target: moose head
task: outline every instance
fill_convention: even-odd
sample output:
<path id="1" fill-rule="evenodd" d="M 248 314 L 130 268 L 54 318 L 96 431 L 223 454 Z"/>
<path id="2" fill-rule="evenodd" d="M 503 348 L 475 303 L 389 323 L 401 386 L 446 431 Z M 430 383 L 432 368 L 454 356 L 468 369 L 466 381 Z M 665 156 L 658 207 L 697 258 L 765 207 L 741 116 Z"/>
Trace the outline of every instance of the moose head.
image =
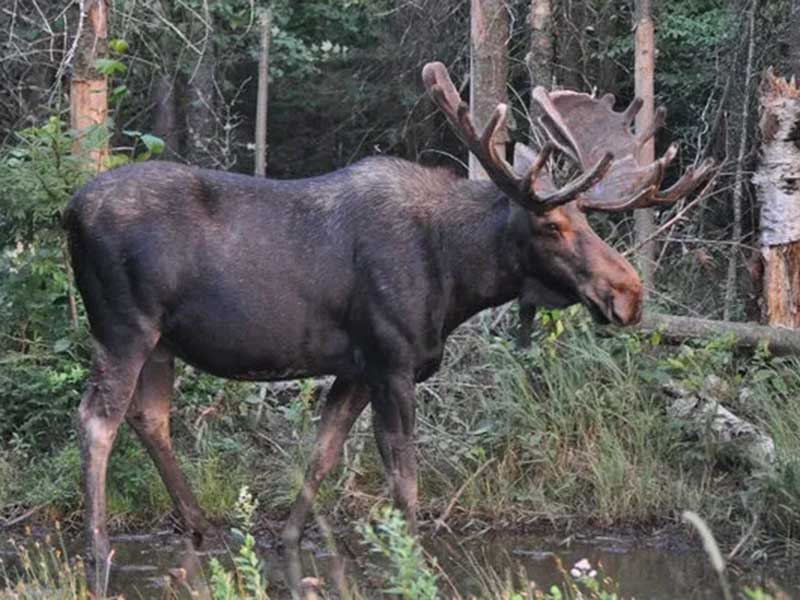
<path id="1" fill-rule="evenodd" d="M 528 232 L 524 268 L 527 281 L 522 292 L 528 301 L 539 306 L 559 307 L 582 302 L 598 321 L 626 325 L 637 323 L 641 317 L 643 289 L 637 273 L 625 258 L 599 238 L 588 223 L 585 213 L 590 211 L 613 212 L 672 204 L 698 187 L 712 171 L 713 162 L 708 160 L 695 169 L 691 166 L 671 188 L 660 190 L 666 168 L 678 153 L 674 143 L 662 157 L 652 162 L 643 162 L 640 155 L 644 145 L 664 123 L 666 110 L 661 106 L 650 129 L 633 134 L 631 125 L 643 103 L 637 97 L 623 113 L 614 111 L 615 96 L 608 94 L 600 98 L 571 91 L 548 92 L 540 86 L 532 94 L 544 112 L 540 120 L 550 139 L 538 153 L 523 144 L 515 144 L 515 162 L 513 168 L 497 151 L 496 136 L 506 125 L 508 106 L 498 104 L 481 135 L 477 133 L 466 103 L 462 101 L 443 63 L 433 61 L 423 68 L 423 81 L 431 97 L 447 118 L 453 130 L 479 161 L 492 181 L 517 207 L 514 219 L 519 228 Z M 557 147 L 583 170 L 583 174 L 560 189 L 547 171 L 548 158 Z"/>

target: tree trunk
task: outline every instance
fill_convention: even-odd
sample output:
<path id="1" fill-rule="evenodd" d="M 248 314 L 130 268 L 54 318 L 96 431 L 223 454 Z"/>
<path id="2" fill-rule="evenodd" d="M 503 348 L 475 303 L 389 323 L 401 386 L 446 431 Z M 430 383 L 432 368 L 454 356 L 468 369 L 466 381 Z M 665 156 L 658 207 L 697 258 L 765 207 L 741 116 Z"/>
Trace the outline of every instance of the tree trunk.
<path id="1" fill-rule="evenodd" d="M 93 170 L 98 171 L 103 170 L 108 154 L 108 134 L 98 135 L 97 129 L 105 126 L 108 115 L 108 92 L 107 77 L 98 72 L 95 66 L 97 60 L 107 55 L 107 38 L 108 8 L 105 0 L 87 0 L 84 6 L 84 12 L 79 18 L 81 25 L 77 42 L 72 78 L 70 84 L 70 98 L 71 128 L 79 132 L 73 148 L 74 153 L 84 157 Z"/>
<path id="2" fill-rule="evenodd" d="M 788 51 L 787 55 L 788 63 L 788 67 L 787 71 L 790 76 L 794 76 L 797 81 L 800 81 L 800 26 L 797 25 L 800 23 L 800 0 L 790 0 L 790 9 L 787 21 L 789 25 L 787 29 L 787 43 Z"/>
<path id="3" fill-rule="evenodd" d="M 551 89 L 555 80 L 553 71 L 554 57 L 553 21 L 551 0 L 531 0 L 528 22 L 530 29 L 530 49 L 526 57 L 526 63 L 530 77 L 531 89 L 541 86 Z M 540 115 L 541 109 L 531 95 L 530 104 L 530 117 L 535 120 Z"/>
<path id="4" fill-rule="evenodd" d="M 211 141 L 215 133 L 216 103 L 217 95 L 215 91 L 215 55 L 213 43 L 209 40 L 201 57 L 192 72 L 186 86 L 186 94 L 188 101 L 186 108 L 187 141 L 187 155 L 191 163 L 198 166 L 209 167 L 215 166 Z"/>
<path id="5" fill-rule="evenodd" d="M 158 75 L 153 87 L 152 100 L 154 105 L 153 132 L 165 142 L 164 158 L 174 158 L 179 155 L 180 147 L 180 141 L 177 112 L 177 105 L 175 89 L 176 82 L 172 76 L 164 73 Z"/>
<path id="6" fill-rule="evenodd" d="M 255 174 L 259 176 L 265 176 L 266 170 L 267 132 L 268 95 L 269 56 L 271 21 L 271 8 L 266 8 L 260 16 L 261 44 L 259 60 L 257 103 L 256 110 L 255 155 Z"/>
<path id="7" fill-rule="evenodd" d="M 584 54 L 583 50 L 586 25 L 586 8 L 584 4 L 585 0 L 561 0 L 556 3 L 556 28 L 557 56 L 556 65 L 558 82 L 568 89 L 579 90 L 583 88 L 583 68 Z"/>
<path id="8" fill-rule="evenodd" d="M 738 245 L 741 241 L 742 235 L 742 210 L 745 162 L 748 144 L 751 81 L 753 76 L 753 69 L 755 38 L 755 20 L 758 0 L 751 0 L 748 18 L 748 48 L 745 69 L 745 78 L 741 114 L 741 127 L 734 182 L 733 195 L 733 223 L 731 240 L 735 243 L 730 252 L 727 271 L 723 315 L 723 320 L 730 320 L 733 314 L 737 293 L 737 271 L 739 250 Z"/>
<path id="9" fill-rule="evenodd" d="M 506 88 L 507 74 L 507 42 L 509 37 L 508 16 L 505 0 L 472 0 L 471 11 L 470 109 L 478 131 L 482 131 L 498 103 L 509 103 Z M 475 157 L 470 154 L 469 161 L 469 179 L 486 179 L 487 175 Z M 509 139 L 506 131 L 502 131 L 496 137 L 499 155 L 505 157 L 505 144 Z"/>
<path id="10" fill-rule="evenodd" d="M 761 250 L 763 262 L 763 316 L 768 324 L 794 328 L 800 328 L 800 93 L 797 84 L 775 76 L 770 69 L 765 76 L 760 99 L 761 113 L 762 160 L 753 178 L 761 208 Z"/>
<path id="11" fill-rule="evenodd" d="M 648 128 L 654 117 L 654 88 L 655 46 L 654 25 L 652 17 L 652 0 L 636 0 L 635 29 L 635 95 L 643 101 L 642 107 L 636 117 L 635 128 L 640 132 Z M 645 290 L 645 295 L 654 289 L 655 253 L 655 245 L 652 240 L 641 245 L 637 253 L 637 260 Z M 655 228 L 652 208 L 634 211 L 635 225 L 635 236 L 637 243 L 650 238 Z M 640 161 L 649 163 L 655 159 L 653 137 L 640 149 Z"/>

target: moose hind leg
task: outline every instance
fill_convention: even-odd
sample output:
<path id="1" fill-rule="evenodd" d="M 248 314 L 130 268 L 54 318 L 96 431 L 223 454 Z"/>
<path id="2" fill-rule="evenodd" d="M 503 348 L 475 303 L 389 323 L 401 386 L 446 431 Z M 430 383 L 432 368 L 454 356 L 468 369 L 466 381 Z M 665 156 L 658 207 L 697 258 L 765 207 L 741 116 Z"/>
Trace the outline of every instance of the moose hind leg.
<path id="1" fill-rule="evenodd" d="M 83 483 L 85 499 L 87 542 L 89 553 L 88 560 L 95 565 L 88 572 L 94 586 L 98 586 L 101 594 L 105 588 L 110 547 L 107 532 L 106 478 L 108 461 L 119 426 L 123 420 L 131 400 L 140 370 L 152 346 L 144 342 L 128 344 L 129 349 L 121 353 L 113 353 L 97 341 L 93 339 L 92 362 L 90 378 L 79 408 L 79 432 L 81 444 Z"/>
<path id="2" fill-rule="evenodd" d="M 203 513 L 183 474 L 173 450 L 170 432 L 170 412 L 174 378 L 174 359 L 171 353 L 159 346 L 153 351 L 141 370 L 133 400 L 126 416 L 127 421 L 137 434 L 157 467 L 166 488 L 187 529 L 192 535 L 193 540 L 198 546 L 202 541 L 203 535 L 211 528 Z"/>
<path id="3" fill-rule="evenodd" d="M 417 508 L 418 500 L 415 425 L 415 397 L 414 382 L 411 377 L 392 375 L 374 388 L 372 397 L 373 415 L 373 427 L 379 451 L 382 458 L 392 497 L 397 508 L 403 512 L 411 533 L 417 533 Z"/>

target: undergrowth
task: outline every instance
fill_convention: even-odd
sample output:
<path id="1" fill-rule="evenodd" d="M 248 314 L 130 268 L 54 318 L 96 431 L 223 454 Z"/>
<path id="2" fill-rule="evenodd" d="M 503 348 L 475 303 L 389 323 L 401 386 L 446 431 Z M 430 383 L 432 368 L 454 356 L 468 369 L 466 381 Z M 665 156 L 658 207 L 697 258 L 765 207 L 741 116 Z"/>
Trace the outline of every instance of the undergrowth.
<path id="1" fill-rule="evenodd" d="M 687 508 L 705 516 L 725 540 L 752 530 L 738 554 L 752 560 L 797 556 L 800 540 L 800 360 L 773 357 L 762 351 L 737 354 L 731 339 L 666 347 L 658 335 L 596 329 L 582 308 L 563 311 L 539 311 L 533 347 L 524 351 L 513 347 L 513 310 L 486 311 L 459 329 L 448 342 L 443 369 L 418 387 L 420 486 L 423 515 L 440 515 L 448 508 L 449 522 L 481 520 L 490 524 L 525 521 L 608 526 L 676 523 Z M 87 372 L 86 322 L 71 282 L 60 217 L 70 195 L 88 176 L 85 167 L 70 152 L 74 133 L 55 118 L 20 132 L 0 153 L 0 236 L 0 519 L 12 519 L 35 507 L 46 507 L 41 513 L 64 518 L 80 515 L 80 461 L 72 423 Z M 235 504 L 240 486 L 247 482 L 269 516 L 283 517 L 300 487 L 313 442 L 320 406 L 320 382 L 310 380 L 283 387 L 220 381 L 183 365 L 179 368 L 172 427 L 178 456 L 201 503 L 215 520 L 225 520 Z M 659 388 L 670 377 L 693 389 L 700 389 L 711 372 L 731 390 L 720 402 L 774 437 L 777 458 L 769 470 L 755 471 L 730 447 L 669 417 Z M 109 469 L 109 508 L 115 528 L 161 520 L 171 511 L 168 495 L 136 437 L 123 425 Z M 359 515 L 386 495 L 381 463 L 372 441 L 367 414 L 354 427 L 341 468 L 330 475 L 319 493 L 319 507 L 335 515 L 347 510 Z"/>
<path id="2" fill-rule="evenodd" d="M 730 339 L 669 348 L 655 335 L 597 330 L 580 308 L 543 314 L 531 350 L 514 348 L 508 318 L 493 332 L 488 317 L 478 318 L 457 332 L 448 344 L 443 370 L 418 386 L 420 485 L 423 514 L 440 514 L 452 500 L 451 521 L 477 519 L 489 522 L 552 522 L 560 527 L 584 524 L 602 526 L 677 523 L 682 510 L 696 511 L 720 529 L 722 539 L 756 521 L 755 529 L 740 556 L 764 559 L 797 551 L 800 518 L 800 407 L 794 399 L 800 394 L 800 364 L 796 359 L 771 357 L 763 351 L 738 356 Z M 316 430 L 322 383 L 310 381 L 278 387 L 227 382 L 181 368 L 173 425 L 179 457 L 202 505 L 214 519 L 225 519 L 236 501 L 238 488 L 248 483 L 267 514 L 282 518 L 299 489 Z M 28 439 L 24 433 L 12 440 L 0 455 L 0 497 L 6 507 L 47 505 L 55 515 L 67 516 L 80 509 L 79 452 L 71 435 L 45 453 L 37 449 L 38 434 Z M 757 424 L 775 439 L 777 457 L 772 469 L 755 471 L 728 447 L 686 428 L 667 413 L 660 388 L 670 378 L 698 390 L 710 372 L 720 377 L 731 391 L 720 400 L 737 414 Z M 109 470 L 109 509 L 117 527 L 155 520 L 173 510 L 157 473 L 135 436 L 123 425 Z M 320 508 L 361 511 L 385 494 L 382 469 L 366 413 L 354 428 L 345 453 L 344 466 L 332 474 L 320 492 Z"/>

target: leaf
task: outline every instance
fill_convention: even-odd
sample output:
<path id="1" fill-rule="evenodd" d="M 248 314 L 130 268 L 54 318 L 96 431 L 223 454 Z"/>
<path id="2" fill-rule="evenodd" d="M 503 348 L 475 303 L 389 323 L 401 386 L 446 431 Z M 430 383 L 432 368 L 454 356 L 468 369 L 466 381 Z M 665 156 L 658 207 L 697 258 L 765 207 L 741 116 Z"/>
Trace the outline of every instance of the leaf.
<path id="1" fill-rule="evenodd" d="M 120 54 L 126 53 L 129 47 L 127 40 L 116 38 L 109 41 L 109 49 L 113 52 Z"/>
<path id="2" fill-rule="evenodd" d="M 71 347 L 72 343 L 69 338 L 60 338 L 54 343 L 53 350 L 56 353 L 63 353 L 67 351 Z"/>
<path id="3" fill-rule="evenodd" d="M 110 170 L 119 167 L 129 164 L 130 159 L 126 154 L 116 153 L 111 155 L 106 159 L 105 164 L 106 168 Z"/>
<path id="4" fill-rule="evenodd" d="M 122 62 L 116 59 L 100 58 L 95 61 L 95 67 L 102 75 L 111 76 L 117 74 L 124 74 L 127 70 L 127 66 Z"/>
<path id="5" fill-rule="evenodd" d="M 140 138 L 147 148 L 150 153 L 154 155 L 160 155 L 164 151 L 165 147 L 165 143 L 163 139 L 154 135 L 150 134 L 143 134 Z"/>
<path id="6" fill-rule="evenodd" d="M 128 95 L 128 87 L 125 85 L 121 85 L 114 88 L 111 93 L 111 100 L 115 102 L 118 101 L 125 96 Z"/>

